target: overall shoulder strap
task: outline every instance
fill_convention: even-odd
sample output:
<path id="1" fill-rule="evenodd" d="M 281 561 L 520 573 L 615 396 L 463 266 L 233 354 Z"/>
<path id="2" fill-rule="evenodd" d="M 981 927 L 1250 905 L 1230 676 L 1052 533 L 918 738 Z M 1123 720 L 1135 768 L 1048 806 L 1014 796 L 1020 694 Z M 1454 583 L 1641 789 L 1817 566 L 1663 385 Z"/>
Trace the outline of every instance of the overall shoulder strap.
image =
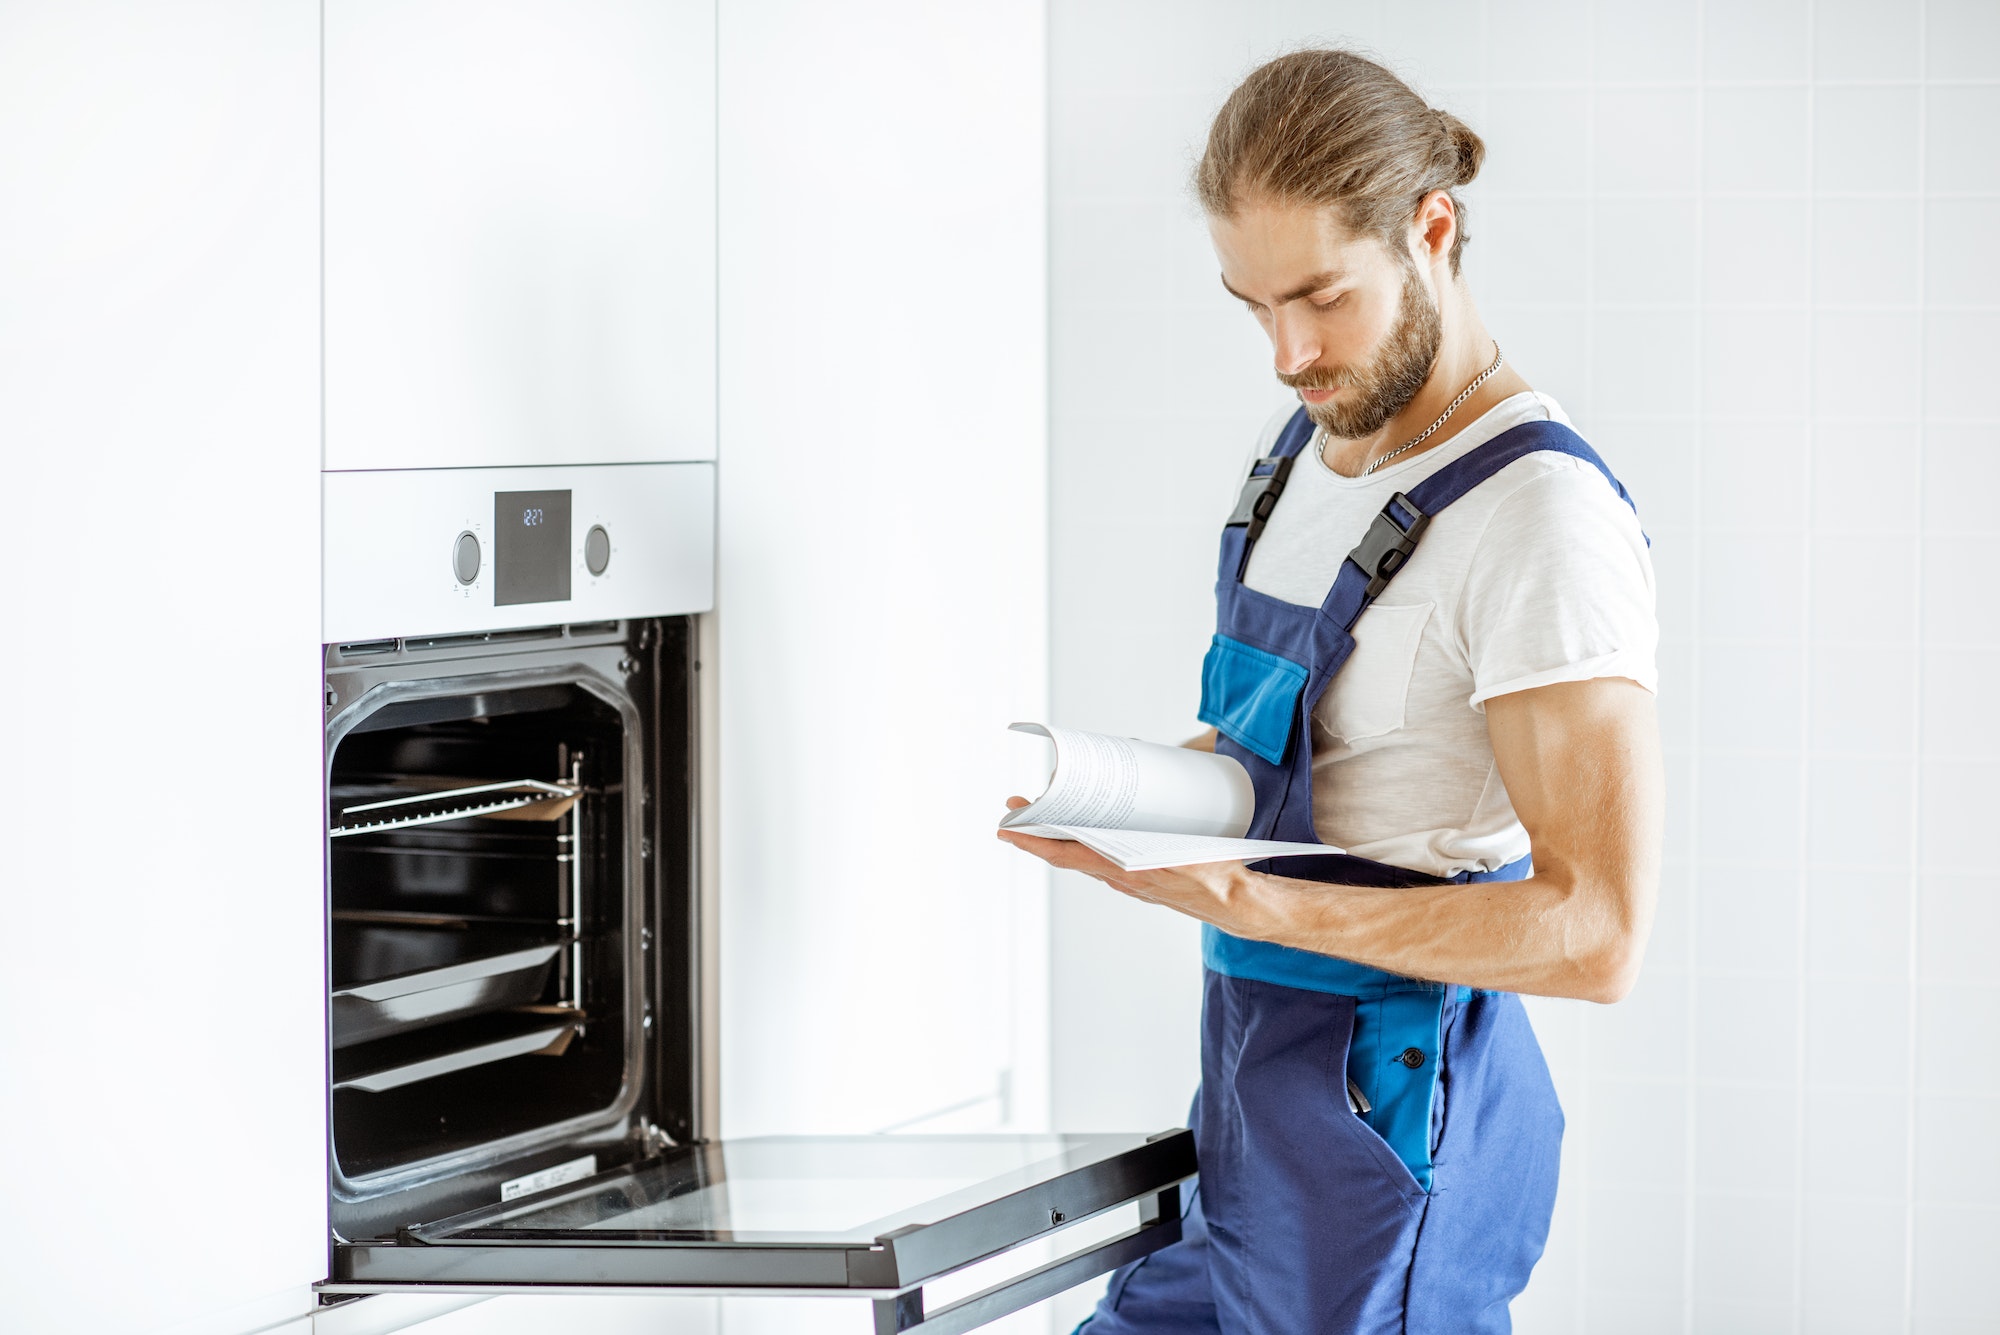
<path id="1" fill-rule="evenodd" d="M 1225 527 L 1241 526 L 1246 528 L 1238 571 L 1239 579 L 1242 565 L 1247 563 L 1250 548 L 1261 534 L 1284 489 L 1291 470 L 1300 452 L 1313 436 L 1313 426 L 1302 405 L 1281 430 L 1269 454 L 1255 461 L 1239 495 L 1238 502 Z"/>
<path id="2" fill-rule="evenodd" d="M 1302 405 L 1288 420 L 1274 443 L 1269 458 L 1295 458 L 1312 438 L 1315 428 Z"/>
<path id="3" fill-rule="evenodd" d="M 1414 510 L 1433 516 L 1518 459 L 1537 452 L 1554 452 L 1573 456 L 1596 467 L 1627 506 L 1637 509 L 1630 495 L 1601 458 L 1574 430 L 1560 423 L 1545 420 L 1526 423 L 1513 427 L 1441 468 L 1411 490 L 1407 499 Z"/>
<path id="4" fill-rule="evenodd" d="M 1630 495 L 1594 450 L 1574 430 L 1550 420 L 1518 425 L 1481 444 L 1424 479 L 1407 494 L 1398 492 L 1386 503 L 1342 566 L 1321 610 L 1348 631 L 1409 560 L 1432 518 L 1514 461 L 1536 452 L 1569 454 L 1596 467 L 1626 504 L 1637 510 Z"/>

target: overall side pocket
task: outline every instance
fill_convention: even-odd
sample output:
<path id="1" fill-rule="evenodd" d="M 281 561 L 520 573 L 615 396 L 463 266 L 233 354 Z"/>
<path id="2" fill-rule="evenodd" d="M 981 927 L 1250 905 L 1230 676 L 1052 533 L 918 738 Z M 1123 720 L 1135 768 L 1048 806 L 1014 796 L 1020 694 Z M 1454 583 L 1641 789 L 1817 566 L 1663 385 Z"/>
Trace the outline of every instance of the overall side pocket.
<path id="1" fill-rule="evenodd" d="M 1301 664 L 1217 633 L 1203 662 L 1201 706 L 1197 717 L 1254 754 L 1274 765 L 1283 763 L 1294 730 L 1299 699 L 1310 674 Z"/>
<path id="2" fill-rule="evenodd" d="M 1409 1165 L 1354 1105 L 1351 1074 L 1353 1050 L 1359 1021 L 1358 1006 L 1348 1010 L 1345 1024 L 1334 1028 L 1329 1035 L 1332 1063 L 1328 1071 L 1329 1103 L 1334 1112 L 1332 1120 L 1340 1135 L 1376 1169 L 1380 1183 L 1390 1189 L 1405 1206 L 1413 1207 L 1423 1201 L 1428 1192 L 1413 1174 Z"/>

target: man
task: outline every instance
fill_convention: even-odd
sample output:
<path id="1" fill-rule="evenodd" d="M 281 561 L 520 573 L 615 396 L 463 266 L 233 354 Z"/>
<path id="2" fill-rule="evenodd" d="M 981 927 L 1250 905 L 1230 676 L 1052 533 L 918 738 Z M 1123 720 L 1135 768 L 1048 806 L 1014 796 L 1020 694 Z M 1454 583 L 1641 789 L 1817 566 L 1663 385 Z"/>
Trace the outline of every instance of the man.
<path id="1" fill-rule="evenodd" d="M 1266 426 L 1222 542 L 1217 635 L 1203 668 L 1202 745 L 1241 760 L 1258 791 L 1253 836 L 1327 844 L 1329 855 L 1126 874 L 1080 845 L 1001 832 L 1024 850 L 1204 922 L 1203 1080 L 1194 1111 L 1201 1174 L 1179 1242 L 1117 1273 L 1086 1335 L 1501 1332 L 1547 1237 L 1562 1117 L 1517 992 L 1615 1002 L 1632 988 L 1654 912 L 1663 788 L 1654 706 L 1655 594 L 1644 536 L 1624 491 L 1560 412 L 1501 356 L 1460 273 L 1464 209 L 1455 192 L 1476 176 L 1484 145 L 1461 121 L 1428 106 L 1389 71 L 1346 51 L 1300 51 L 1253 72 L 1218 113 L 1195 179 L 1225 284 L 1270 335 L 1278 375 L 1303 404 Z"/>

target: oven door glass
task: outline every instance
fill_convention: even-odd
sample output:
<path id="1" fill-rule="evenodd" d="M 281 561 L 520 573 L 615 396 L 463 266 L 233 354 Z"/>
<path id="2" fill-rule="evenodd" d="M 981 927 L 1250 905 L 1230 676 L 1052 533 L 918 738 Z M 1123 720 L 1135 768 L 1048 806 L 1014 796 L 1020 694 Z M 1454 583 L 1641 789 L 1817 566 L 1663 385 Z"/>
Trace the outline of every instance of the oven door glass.
<path id="1" fill-rule="evenodd" d="M 1180 1129 L 1156 1135 L 1038 1135 L 777 1137 L 718 1142 L 670 1150 L 661 1157 L 550 1190 L 404 1230 L 396 1240 L 341 1245 L 329 1290 L 450 1289 L 667 1287 L 716 1291 L 843 1293 L 878 1299 L 878 1329 L 943 1331 L 974 1325 L 1151 1251 L 1179 1236 L 1178 1184 L 1194 1174 L 1193 1135 Z M 1139 1226 L 941 1312 L 924 1315 L 922 1284 L 1084 1219 L 1139 1202 Z"/>

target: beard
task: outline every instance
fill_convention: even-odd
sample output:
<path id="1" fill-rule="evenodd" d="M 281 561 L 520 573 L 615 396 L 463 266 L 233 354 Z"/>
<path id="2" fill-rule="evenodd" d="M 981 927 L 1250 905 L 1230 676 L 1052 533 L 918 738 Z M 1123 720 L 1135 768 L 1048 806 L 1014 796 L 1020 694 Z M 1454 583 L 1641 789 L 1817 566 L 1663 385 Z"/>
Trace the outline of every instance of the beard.
<path id="1" fill-rule="evenodd" d="M 1395 323 L 1366 362 L 1358 366 L 1336 367 L 1313 366 L 1293 375 L 1279 374 L 1280 382 L 1295 389 L 1341 388 L 1344 392 L 1324 404 L 1304 404 L 1309 420 L 1336 438 L 1357 439 L 1374 434 L 1409 403 L 1428 380 L 1441 345 L 1442 331 L 1439 311 L 1413 265 L 1407 265 Z"/>

